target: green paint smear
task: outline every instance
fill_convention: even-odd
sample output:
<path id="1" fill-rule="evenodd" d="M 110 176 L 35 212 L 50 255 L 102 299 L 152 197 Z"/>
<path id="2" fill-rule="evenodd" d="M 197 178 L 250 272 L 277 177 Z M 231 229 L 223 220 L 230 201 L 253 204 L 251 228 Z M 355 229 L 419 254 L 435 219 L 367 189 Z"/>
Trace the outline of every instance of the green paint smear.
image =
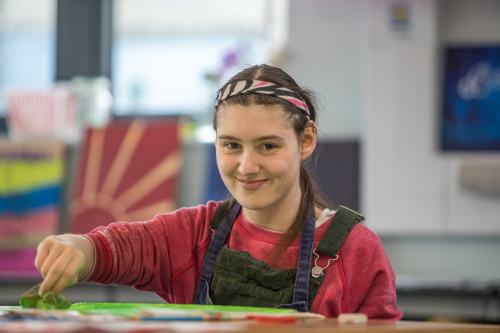
<path id="1" fill-rule="evenodd" d="M 133 316 L 139 314 L 141 311 L 153 308 L 158 309 L 187 310 L 213 312 L 254 312 L 276 314 L 291 313 L 298 312 L 291 309 L 282 309 L 258 307 L 232 306 L 216 305 L 177 304 L 153 303 L 103 303 L 83 302 L 81 303 L 75 303 L 71 305 L 70 310 L 80 311 L 80 313 L 122 316 Z"/>
<path id="2" fill-rule="evenodd" d="M 51 292 L 45 292 L 42 296 L 38 295 L 40 284 L 33 287 L 29 290 L 21 295 L 19 302 L 22 308 L 34 308 L 44 310 L 60 310 L 67 309 L 71 306 L 71 302 L 70 302 L 64 297 L 60 295 L 56 295 Z"/>

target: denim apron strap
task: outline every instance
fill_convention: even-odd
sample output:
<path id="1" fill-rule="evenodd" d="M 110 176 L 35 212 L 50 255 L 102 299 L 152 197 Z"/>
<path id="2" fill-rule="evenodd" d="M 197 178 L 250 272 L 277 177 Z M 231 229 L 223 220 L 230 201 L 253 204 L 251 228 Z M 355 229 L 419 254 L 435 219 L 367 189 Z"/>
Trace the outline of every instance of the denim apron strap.
<path id="1" fill-rule="evenodd" d="M 228 221 L 224 218 L 215 232 L 212 240 L 208 247 L 204 261 L 202 266 L 201 277 L 200 281 L 198 285 L 193 303 L 195 304 L 208 305 L 212 305 L 209 295 L 209 286 L 211 281 L 216 260 L 219 253 L 224 245 L 229 232 L 229 229 L 233 224 L 241 208 L 240 203 L 235 203 L 228 215 Z"/>
<path id="2" fill-rule="evenodd" d="M 282 304 L 276 307 L 279 308 L 283 308 L 294 309 L 303 312 L 308 312 L 308 298 L 309 282 L 311 274 L 311 267 L 312 253 L 314 246 L 315 224 L 315 212 L 313 208 L 301 233 L 300 240 L 299 256 L 295 284 L 293 299 L 293 303 L 289 304 Z"/>

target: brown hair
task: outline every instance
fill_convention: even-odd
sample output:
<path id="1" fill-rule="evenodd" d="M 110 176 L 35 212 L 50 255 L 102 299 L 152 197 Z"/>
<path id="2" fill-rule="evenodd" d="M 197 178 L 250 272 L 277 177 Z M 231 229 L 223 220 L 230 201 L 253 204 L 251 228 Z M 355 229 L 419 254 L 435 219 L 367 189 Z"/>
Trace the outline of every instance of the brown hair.
<path id="1" fill-rule="evenodd" d="M 283 235 L 279 242 L 275 245 L 273 258 L 279 257 L 301 232 L 311 212 L 315 206 L 322 209 L 330 207 L 329 204 L 306 169 L 305 161 L 300 168 L 300 175 L 301 199 L 298 212 L 293 223 Z M 263 64 L 264 65 L 257 65 L 247 68 L 233 76 L 219 91 L 223 91 L 226 86 L 235 82 L 245 80 L 258 80 L 270 82 L 287 88 L 298 94 L 307 105 L 310 113 L 310 120 L 316 122 L 317 114 L 313 91 L 301 88 L 292 77 L 279 68 Z M 296 107 L 292 104 L 280 98 L 263 94 L 255 94 L 239 94 L 226 99 L 220 104 L 233 105 L 279 105 L 284 110 L 290 113 L 288 119 L 292 125 L 298 138 L 300 138 L 307 126 L 308 120 L 304 114 Z M 217 124 L 218 108 L 214 110 L 213 119 L 213 127 L 216 132 Z M 230 207 L 234 205 L 235 199 L 233 198 Z"/>

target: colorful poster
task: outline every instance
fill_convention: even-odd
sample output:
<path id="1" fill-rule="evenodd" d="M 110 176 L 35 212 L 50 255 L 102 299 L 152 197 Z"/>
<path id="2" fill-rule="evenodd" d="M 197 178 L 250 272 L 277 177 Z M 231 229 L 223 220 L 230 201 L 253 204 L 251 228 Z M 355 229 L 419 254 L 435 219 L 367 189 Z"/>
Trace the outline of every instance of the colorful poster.
<path id="1" fill-rule="evenodd" d="M 41 240 L 48 235 L 58 233 L 60 221 L 60 205 L 65 169 L 65 145 L 58 143 L 11 142 L 7 140 L 0 140 L 0 277 L 40 276 L 34 265 L 34 260 L 36 253 L 36 247 Z"/>
<path id="2" fill-rule="evenodd" d="M 70 207 L 70 233 L 86 233 L 97 227 L 117 221 L 131 222 L 149 220 L 157 214 L 172 211 L 177 208 L 177 183 L 182 161 L 179 133 L 179 123 L 175 121 L 165 121 L 153 122 L 136 121 L 113 123 L 104 128 L 92 128 L 87 130 L 81 150 L 75 186 L 75 195 Z"/>
<path id="3" fill-rule="evenodd" d="M 482 151 L 500 151 L 500 46 L 489 46 L 475 47 L 452 47 L 447 49 L 445 55 L 444 86 L 443 105 L 441 119 L 441 146 L 443 150 Z"/>

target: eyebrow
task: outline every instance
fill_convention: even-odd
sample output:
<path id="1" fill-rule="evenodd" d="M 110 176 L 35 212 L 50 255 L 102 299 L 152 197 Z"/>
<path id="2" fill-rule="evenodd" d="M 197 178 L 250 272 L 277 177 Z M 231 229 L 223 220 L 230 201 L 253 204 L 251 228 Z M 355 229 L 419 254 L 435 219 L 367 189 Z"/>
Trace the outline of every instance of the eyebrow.
<path id="1" fill-rule="evenodd" d="M 275 141 L 284 142 L 285 140 L 284 138 L 279 136 L 274 135 L 271 135 L 267 136 L 259 137 L 253 140 L 253 142 L 270 141 Z M 227 135 L 220 135 L 222 136 L 218 136 L 217 139 L 222 140 L 240 141 L 242 140 L 238 138 L 233 136 Z"/>

